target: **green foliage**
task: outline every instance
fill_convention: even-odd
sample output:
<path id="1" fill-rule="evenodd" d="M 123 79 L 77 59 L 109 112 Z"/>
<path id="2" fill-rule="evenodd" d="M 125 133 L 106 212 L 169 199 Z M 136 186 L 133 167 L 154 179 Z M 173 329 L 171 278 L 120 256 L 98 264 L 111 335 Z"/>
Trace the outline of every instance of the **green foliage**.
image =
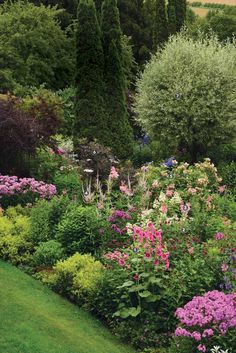
<path id="1" fill-rule="evenodd" d="M 228 38 L 232 41 L 236 34 L 236 15 L 232 15 L 223 13 L 217 13 L 209 19 L 208 24 L 209 26 L 217 36 L 220 41 L 226 41 Z"/>
<path id="2" fill-rule="evenodd" d="M 130 0 L 118 0 L 117 3 L 119 9 L 121 26 L 123 33 L 129 37 L 131 37 L 131 42 L 135 59 L 138 64 L 143 64 L 150 57 L 150 53 L 152 42 L 152 28 L 148 26 L 146 15 L 146 7 L 145 1 L 141 0 L 136 1 Z"/>
<path id="3" fill-rule="evenodd" d="M 64 194 L 68 195 L 69 198 L 72 199 L 79 201 L 82 199 L 82 184 L 80 176 L 79 176 L 77 171 L 72 169 L 73 170 L 67 169 L 66 165 L 61 167 L 61 168 L 65 168 L 61 171 L 56 173 L 55 174 L 53 181 L 54 184 L 57 188 L 58 193 L 60 194 Z"/>
<path id="4" fill-rule="evenodd" d="M 45 182 L 52 183 L 53 183 L 56 172 L 60 167 L 62 164 L 62 158 L 51 150 L 47 148 L 41 148 L 37 150 L 36 155 L 30 158 L 28 164 L 29 162 L 30 175 L 37 180 L 41 180 Z"/>
<path id="5" fill-rule="evenodd" d="M 175 1 L 173 0 L 169 0 L 168 3 L 168 31 L 170 35 L 176 33 L 176 20 L 175 5 Z"/>
<path id="6" fill-rule="evenodd" d="M 63 107 L 64 119 L 62 128 L 62 132 L 64 136 L 69 136 L 69 137 L 73 136 L 73 128 L 75 121 L 75 111 L 74 107 L 75 95 L 75 89 L 71 87 L 67 88 L 63 89 L 65 90 L 60 90 L 56 93 L 59 98 L 61 102 Z"/>
<path id="7" fill-rule="evenodd" d="M 48 240 L 50 241 L 40 243 L 35 252 L 33 256 L 34 263 L 38 266 L 43 267 L 53 266 L 55 263 L 63 258 L 63 251 L 62 247 L 60 243 L 54 240 Z"/>
<path id="8" fill-rule="evenodd" d="M 189 38 L 184 33 L 170 39 L 163 52 L 158 52 L 147 66 L 138 84 L 138 91 L 136 107 L 137 119 L 143 128 L 163 144 L 168 145 L 171 153 L 180 152 L 189 154 L 191 160 L 196 161 L 198 155 L 203 156 L 207 154 L 209 150 L 227 141 L 231 141 L 235 130 L 235 90 L 236 70 L 235 61 L 236 51 L 234 46 L 228 43 L 224 47 L 215 38 L 201 39 L 195 41 Z"/>
<path id="9" fill-rule="evenodd" d="M 107 130 L 107 117 L 104 108 L 104 85 L 103 78 L 104 60 L 100 29 L 97 18 L 95 6 L 93 0 L 80 0 L 78 8 L 78 21 L 76 35 L 76 55 L 77 59 L 76 78 L 76 104 L 75 102 L 76 117 L 74 127 L 74 137 L 75 141 L 79 138 L 86 138 L 90 141 L 97 138 L 102 143 L 106 144 L 108 131 Z"/>
<path id="10" fill-rule="evenodd" d="M 179 32 L 183 26 L 185 22 L 186 18 L 186 14 L 187 2 L 186 0 L 175 0 L 175 6 L 176 24 L 176 28 L 177 32 Z"/>
<path id="11" fill-rule="evenodd" d="M 222 162 L 219 167 L 219 170 L 224 182 L 229 189 L 231 191 L 234 193 L 236 189 L 236 162 L 232 161 L 231 163 L 226 163 Z"/>
<path id="12" fill-rule="evenodd" d="M 163 0 L 156 0 L 156 20 L 154 32 L 155 40 L 155 45 L 158 49 L 158 47 L 163 45 L 168 38 L 168 25 L 167 21 L 166 10 L 165 1 Z"/>
<path id="13" fill-rule="evenodd" d="M 59 197 L 55 197 L 50 201 L 42 200 L 38 201 L 32 209 L 31 214 L 31 236 L 35 244 L 37 244 L 41 242 L 45 242 L 53 238 L 54 240 L 57 226 L 66 210 L 66 209 L 70 202 L 68 198 L 64 196 Z"/>
<path id="14" fill-rule="evenodd" d="M 94 253 L 98 252 L 101 241 L 101 236 L 99 232 L 100 226 L 100 220 L 96 208 L 91 206 L 86 206 L 88 207 L 73 205 L 68 207 L 66 212 L 63 216 L 58 226 L 56 234 L 56 239 L 61 242 L 61 243 L 64 248 L 67 255 L 71 255 L 76 252 L 85 253 Z"/>
<path id="15" fill-rule="evenodd" d="M 49 282 L 54 289 L 61 294 L 68 296 L 72 296 L 78 300 L 80 304 L 84 304 L 87 300 L 89 303 L 89 297 L 95 294 L 98 288 L 102 281 L 103 277 L 103 267 L 101 263 L 97 261 L 90 255 L 82 255 L 76 252 L 74 255 L 66 259 L 67 260 L 57 262 L 53 269 L 53 273 L 47 277 L 46 275 L 43 281 Z"/>
<path id="16" fill-rule="evenodd" d="M 72 40 L 64 34 L 56 20 L 59 11 L 54 8 L 47 8 L 42 5 L 37 7 L 31 3 L 20 1 L 14 2 L 7 2 L 0 6 L 0 75 L 2 84 L 5 89 L 12 91 L 17 90 L 23 86 L 38 86 L 43 83 L 49 88 L 57 89 L 65 87 L 72 79 L 74 70 L 74 53 Z"/>

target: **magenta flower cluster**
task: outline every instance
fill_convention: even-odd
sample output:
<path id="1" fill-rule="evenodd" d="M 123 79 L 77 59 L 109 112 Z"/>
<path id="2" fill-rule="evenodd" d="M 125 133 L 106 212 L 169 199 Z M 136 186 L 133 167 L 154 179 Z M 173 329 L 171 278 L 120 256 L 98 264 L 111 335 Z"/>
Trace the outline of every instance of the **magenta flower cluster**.
<path id="1" fill-rule="evenodd" d="M 170 265 L 169 262 L 169 257 L 170 253 L 166 251 L 163 242 L 162 234 L 162 230 L 157 230 L 152 222 L 149 222 L 146 229 L 143 230 L 141 227 L 135 226 L 133 228 L 133 240 L 135 247 L 138 251 L 144 250 L 144 259 L 153 261 L 154 266 L 157 267 L 161 262 L 165 264 L 165 269 L 168 270 Z"/>
<path id="2" fill-rule="evenodd" d="M 206 351 L 206 347 L 201 341 L 216 335 L 225 335 L 229 329 L 236 329 L 236 293 L 228 294 L 215 290 L 215 291 L 208 292 L 204 295 L 195 297 L 182 308 L 178 308 L 176 311 L 176 315 L 180 321 L 187 328 L 178 327 L 175 332 L 175 336 L 182 336 L 189 337 L 200 343 L 197 350 L 204 352 Z M 193 331 L 188 328 L 193 328 Z"/>
<path id="3" fill-rule="evenodd" d="M 129 214 L 122 210 L 115 210 L 115 212 L 114 210 L 112 214 L 108 219 L 108 221 L 112 223 L 118 219 L 131 220 L 132 217 Z"/>
<path id="4" fill-rule="evenodd" d="M 116 233 L 120 235 L 124 234 L 126 231 L 126 227 L 122 229 L 117 224 L 113 223 L 116 222 L 119 220 L 123 220 L 128 221 L 126 220 L 131 220 L 132 218 L 129 214 L 122 210 L 114 210 L 111 215 L 108 219 L 109 222 L 112 223 L 111 228 Z"/>
<path id="5" fill-rule="evenodd" d="M 35 179 L 31 178 L 19 178 L 16 176 L 0 175 L 0 197 L 4 196 L 8 196 L 20 194 L 26 194 L 24 193 L 30 192 L 37 193 L 42 198 L 51 198 L 55 195 L 57 191 L 55 186 L 51 184 L 47 184 L 41 181 L 36 181 Z"/>

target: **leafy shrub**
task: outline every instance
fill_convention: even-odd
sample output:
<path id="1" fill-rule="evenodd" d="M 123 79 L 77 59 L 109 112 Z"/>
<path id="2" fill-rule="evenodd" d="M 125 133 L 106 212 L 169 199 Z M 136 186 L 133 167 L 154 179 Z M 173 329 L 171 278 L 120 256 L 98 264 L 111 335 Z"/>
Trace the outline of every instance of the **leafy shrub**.
<path id="1" fill-rule="evenodd" d="M 63 216 L 58 226 L 56 234 L 56 238 L 60 241 L 64 248 L 67 255 L 71 255 L 76 252 L 85 253 L 96 253 L 99 249 L 101 242 L 101 235 L 99 231 L 101 225 L 99 217 L 95 207 L 89 206 L 85 207 L 83 206 L 71 205 Z"/>
<path id="2" fill-rule="evenodd" d="M 74 67 L 74 52 L 72 40 L 61 29 L 57 21 L 57 17 L 60 13 L 58 9 L 42 6 L 36 6 L 30 2 L 18 1 L 13 3 L 9 2 L 4 2 L 0 8 L 0 39 L 1 75 L 4 80 L 3 84 L 6 90 L 12 89 L 22 91 L 22 87 L 29 86 L 38 86 L 45 83 L 48 88 L 60 89 L 66 86 L 73 79 Z"/>
<path id="3" fill-rule="evenodd" d="M 51 239 L 55 239 L 56 230 L 57 226 L 66 210 L 66 209 L 70 202 L 68 198 L 64 196 L 55 197 L 50 201 L 42 200 L 38 201 L 32 209 L 31 214 L 31 234 L 32 238 L 36 244 L 40 242 L 45 242 Z"/>
<path id="4" fill-rule="evenodd" d="M 140 167 L 146 163 L 151 162 L 153 159 L 152 151 L 150 147 L 151 146 L 137 146 L 139 145 L 135 146 L 133 155 L 132 159 L 135 167 Z"/>
<path id="5" fill-rule="evenodd" d="M 47 276 L 47 274 L 43 277 L 43 281 L 49 283 L 52 287 L 56 291 L 63 295 L 75 298 L 82 304 L 89 302 L 89 298 L 96 292 L 103 278 L 103 267 L 101 263 L 97 261 L 90 255 L 83 255 L 77 253 L 63 261 L 59 261 L 53 268 L 53 272 Z"/>
<path id="6" fill-rule="evenodd" d="M 63 258 L 63 249 L 60 243 L 54 240 L 49 240 L 48 242 L 44 242 L 40 243 L 38 247 L 37 247 L 33 257 L 34 261 L 37 266 L 44 266 L 48 267 L 52 266 L 59 260 Z"/>
<path id="7" fill-rule="evenodd" d="M 29 165 L 30 163 L 30 175 L 39 180 L 44 180 L 42 181 L 53 183 L 54 181 L 54 177 L 56 173 L 59 169 L 62 164 L 62 158 L 61 156 L 56 154 L 51 150 L 44 148 L 39 148 L 41 149 L 37 149 L 36 155 L 34 157 L 30 158 Z"/>
<path id="8" fill-rule="evenodd" d="M 63 135 L 70 136 L 74 135 L 73 134 L 73 129 L 75 117 L 74 103 L 75 97 L 75 89 L 71 87 L 63 89 L 57 92 L 57 96 L 58 96 L 63 106 L 64 118 L 63 126 L 62 127 L 62 131 Z"/>
<path id="9" fill-rule="evenodd" d="M 69 198 L 74 199 L 78 201 L 82 201 L 82 183 L 77 171 L 69 168 L 69 170 L 66 166 L 64 167 L 62 165 L 61 169 L 64 168 L 64 169 L 55 173 L 55 177 L 54 175 L 53 181 L 57 188 L 59 194 L 64 194 L 68 195 Z"/>
<path id="10" fill-rule="evenodd" d="M 221 163 L 219 166 L 219 172 L 223 179 L 223 182 L 232 193 L 235 193 L 236 189 L 236 162 L 234 161 L 230 162 L 232 163 Z"/>
<path id="11" fill-rule="evenodd" d="M 229 43 L 223 45 L 214 38 L 194 40 L 182 33 L 172 37 L 163 50 L 158 52 L 147 65 L 138 84 L 138 91 L 136 109 L 138 121 L 147 132 L 163 144 L 169 146 L 169 153 L 181 153 L 189 156 L 191 161 L 195 163 L 199 156 L 206 156 L 209 150 L 221 144 L 234 140 L 235 119 L 234 115 L 235 107 L 234 99 L 236 70 L 235 59 L 236 51 L 234 45 Z"/>

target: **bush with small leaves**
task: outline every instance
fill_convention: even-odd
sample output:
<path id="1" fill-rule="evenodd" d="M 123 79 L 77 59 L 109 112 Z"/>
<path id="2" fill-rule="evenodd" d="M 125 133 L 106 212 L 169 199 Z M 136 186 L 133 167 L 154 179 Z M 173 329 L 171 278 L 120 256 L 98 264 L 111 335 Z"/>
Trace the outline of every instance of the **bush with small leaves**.
<path id="1" fill-rule="evenodd" d="M 99 231 L 101 227 L 101 223 L 102 219 L 99 218 L 96 207 L 90 206 L 77 206 L 76 204 L 72 205 L 68 207 L 66 212 L 63 216 L 58 226 L 56 233 L 56 239 L 61 243 L 64 248 L 67 255 L 71 255 L 76 252 L 85 253 L 90 253 L 94 254 L 98 251 L 102 241 L 102 237 Z"/>
<path id="2" fill-rule="evenodd" d="M 52 266 L 59 260 L 63 258 L 63 249 L 60 243 L 54 240 L 49 240 L 48 242 L 44 242 L 40 243 L 35 252 L 33 258 L 34 256 L 34 261 L 37 266 L 42 267 L 48 267 Z"/>

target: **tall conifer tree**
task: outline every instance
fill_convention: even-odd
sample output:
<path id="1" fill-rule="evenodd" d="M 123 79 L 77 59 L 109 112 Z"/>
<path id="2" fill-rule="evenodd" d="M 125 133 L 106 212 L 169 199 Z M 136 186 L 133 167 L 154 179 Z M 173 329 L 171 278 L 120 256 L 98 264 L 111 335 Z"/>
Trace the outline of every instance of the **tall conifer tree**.
<path id="1" fill-rule="evenodd" d="M 175 6 L 176 24 L 176 31 L 179 32 L 183 26 L 185 22 L 186 16 L 186 11 L 187 7 L 186 0 L 175 0 Z"/>
<path id="2" fill-rule="evenodd" d="M 104 75 L 106 87 L 107 105 L 107 110 L 109 117 L 110 145 L 119 157 L 124 158 L 131 154 L 132 150 L 132 142 L 133 138 L 132 134 L 132 130 L 128 120 L 128 115 L 126 103 L 126 83 L 124 71 L 122 64 L 122 47 L 121 40 L 122 32 L 120 26 L 119 13 L 116 0 L 104 0 L 102 7 L 101 26 L 103 38 L 103 42 L 105 65 Z"/>
<path id="3" fill-rule="evenodd" d="M 168 29 L 169 35 L 177 33 L 176 32 L 176 13 L 175 4 L 175 0 L 169 0 L 168 3 Z"/>
<path id="4" fill-rule="evenodd" d="M 93 0 L 80 0 L 78 7 L 78 24 L 76 36 L 77 60 L 76 85 L 77 90 L 76 95 L 75 110 L 76 108 L 76 118 L 74 126 L 74 130 L 75 142 L 78 137 L 85 137 L 90 141 L 95 139 L 95 138 L 106 145 L 107 137 L 107 121 L 104 106 L 104 81 L 103 77 L 104 65 L 104 58 L 101 37 L 101 33 L 97 18 L 95 5 Z"/>
<path id="5" fill-rule="evenodd" d="M 158 47 L 162 46 L 168 38 L 168 24 L 167 20 L 166 11 L 165 0 L 156 0 L 156 16 L 155 20 L 154 37 L 155 46 Z"/>

